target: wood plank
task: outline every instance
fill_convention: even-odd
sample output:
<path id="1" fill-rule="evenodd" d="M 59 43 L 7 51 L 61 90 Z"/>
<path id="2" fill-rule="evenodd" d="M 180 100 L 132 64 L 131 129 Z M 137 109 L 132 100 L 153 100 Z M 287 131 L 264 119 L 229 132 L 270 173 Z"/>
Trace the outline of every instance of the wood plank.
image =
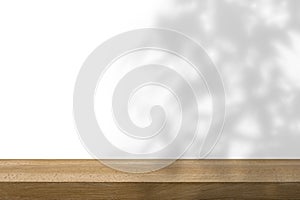
<path id="1" fill-rule="evenodd" d="M 168 167 L 161 170 L 149 173 L 139 174 L 126 173 L 117 171 L 107 167 L 96 160 L 0 160 L 0 182 L 85 182 L 114 183 L 119 182 L 126 183 L 133 182 L 186 183 L 191 183 L 228 182 L 232 183 L 237 182 L 270 182 L 275 183 L 300 182 L 300 160 L 179 160 Z M 144 162 L 142 161 L 131 160 L 121 161 L 112 161 L 118 163 L 127 162 L 129 166 L 135 162 Z"/>
<path id="2" fill-rule="evenodd" d="M 14 183 L 10 183 L 0 183 L 0 199 L 7 199 L 11 200 L 18 199 L 26 199 L 30 200 L 39 199 L 70 199 L 74 200 L 89 199 L 156 199 L 183 199 L 187 200 L 202 199 L 299 199 L 300 195 L 300 183 Z"/>

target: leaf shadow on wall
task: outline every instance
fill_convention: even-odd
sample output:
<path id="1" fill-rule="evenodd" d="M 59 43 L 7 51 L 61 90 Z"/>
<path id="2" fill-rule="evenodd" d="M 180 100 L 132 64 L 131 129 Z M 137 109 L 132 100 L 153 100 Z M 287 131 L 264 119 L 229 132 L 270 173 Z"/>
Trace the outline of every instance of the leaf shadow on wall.
<path id="1" fill-rule="evenodd" d="M 300 158 L 300 148 L 299 144 L 300 134 L 300 79 L 296 76 L 300 75 L 300 15 L 299 10 L 300 2 L 296 0 L 268 0 L 264 1 L 252 0 L 239 1 L 235 0 L 194 0 L 188 1 L 178 0 L 173 2 L 168 12 L 159 15 L 156 20 L 156 26 L 176 30 L 193 38 L 204 47 L 219 70 L 223 79 L 226 92 L 226 118 L 224 130 L 218 143 L 208 158 Z"/>

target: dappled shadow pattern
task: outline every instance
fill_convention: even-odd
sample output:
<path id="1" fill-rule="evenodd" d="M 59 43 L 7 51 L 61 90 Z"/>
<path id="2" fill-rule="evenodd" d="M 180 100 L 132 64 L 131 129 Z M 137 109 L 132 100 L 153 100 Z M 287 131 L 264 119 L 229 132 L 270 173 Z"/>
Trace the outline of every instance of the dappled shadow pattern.
<path id="1" fill-rule="evenodd" d="M 199 0 L 187 1 L 179 0 L 173 2 L 170 11 L 157 17 L 157 27 L 173 29 L 192 37 L 204 47 L 220 71 L 224 82 L 226 93 L 226 123 L 221 139 L 209 157 L 229 158 L 274 158 L 291 158 L 300 157 L 300 78 L 300 47 L 300 1 L 294 0 L 266 0 L 262 1 L 256 0 L 247 1 L 231 0 Z"/>

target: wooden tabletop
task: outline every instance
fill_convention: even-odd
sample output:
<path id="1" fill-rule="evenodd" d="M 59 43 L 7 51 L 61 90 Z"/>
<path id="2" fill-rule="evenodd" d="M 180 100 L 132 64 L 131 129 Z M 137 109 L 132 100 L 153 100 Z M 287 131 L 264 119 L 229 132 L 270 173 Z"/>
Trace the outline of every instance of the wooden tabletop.
<path id="1" fill-rule="evenodd" d="M 125 173 L 107 167 L 97 160 L 0 160 L 0 182 L 83 182 L 114 183 L 118 182 L 122 183 L 135 182 L 186 183 L 229 182 L 271 182 L 275 183 L 292 182 L 300 182 L 300 160 L 207 160 L 179 160 L 167 167 L 160 170 L 148 173 Z M 129 160 L 116 160 L 114 164 L 121 164 L 128 163 L 129 166 L 137 162 L 143 163 L 145 161 Z"/>
<path id="2" fill-rule="evenodd" d="M 0 199 L 6 199 L 13 200 L 26 199 L 30 200 L 35 199 L 71 199 L 69 200 L 93 199 L 192 199 L 300 199 L 300 160 L 179 160 L 167 167 L 160 170 L 148 173 L 126 173 L 114 170 L 104 165 L 97 160 L 0 160 Z M 140 166 L 147 166 L 147 162 L 140 160 L 110 160 L 116 165 L 121 164 L 133 167 L 136 163 Z M 161 164 L 161 160 L 151 161 L 152 164 Z"/>

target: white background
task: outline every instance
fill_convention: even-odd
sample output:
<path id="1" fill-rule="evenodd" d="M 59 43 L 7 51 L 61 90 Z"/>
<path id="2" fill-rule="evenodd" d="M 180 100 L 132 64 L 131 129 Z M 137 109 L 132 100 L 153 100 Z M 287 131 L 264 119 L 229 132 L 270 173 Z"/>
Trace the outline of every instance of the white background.
<path id="1" fill-rule="evenodd" d="M 164 27 L 179 30 L 190 36 L 195 37 L 191 30 L 195 29 L 194 18 L 184 18 L 186 12 L 192 12 L 195 8 L 192 0 L 190 4 L 176 5 L 176 1 L 164 1 L 156 0 L 146 1 L 136 0 L 124 1 L 120 0 L 98 1 L 60 1 L 56 0 L 48 1 L 17 1 L 0 1 L 0 158 L 91 158 L 81 143 L 75 129 L 72 112 L 73 91 L 76 78 L 82 64 L 86 58 L 96 47 L 109 38 L 122 32 L 138 28 L 151 27 Z M 300 157 L 300 148 L 298 144 L 300 140 L 300 124 L 299 115 L 293 118 L 292 129 L 276 128 L 274 123 L 274 129 L 281 131 L 268 134 L 265 129 L 260 129 L 259 120 L 253 114 L 240 115 L 241 119 L 233 130 L 225 127 L 222 137 L 211 157 L 232 158 L 291 158 Z M 256 16 L 262 16 L 262 20 L 266 20 L 265 26 L 278 26 L 292 43 L 286 46 L 274 40 L 274 48 L 278 47 L 278 56 L 283 70 L 282 75 L 296 90 L 287 90 L 287 94 L 291 94 L 292 101 L 297 102 L 292 94 L 299 94 L 299 53 L 300 37 L 299 32 L 286 30 L 284 26 L 285 14 L 281 19 L 274 18 L 276 13 L 281 16 L 279 12 L 259 5 L 249 3 L 250 9 L 257 9 Z M 209 50 L 209 54 L 221 69 L 223 75 L 229 73 L 231 78 L 225 81 L 228 97 L 229 118 L 226 120 L 230 123 L 230 110 L 239 109 L 236 105 L 243 100 L 242 94 L 247 92 L 230 86 L 231 82 L 238 81 L 242 76 L 240 70 L 246 65 L 244 60 L 235 61 L 233 56 L 231 64 L 235 66 L 235 71 L 231 72 L 222 67 L 230 64 L 217 60 L 223 56 L 221 51 L 215 51 L 213 47 L 237 54 L 234 47 L 221 40 L 214 46 L 212 40 L 203 41 L 196 36 L 196 40 L 202 43 Z M 207 9 L 207 14 L 200 15 L 198 23 L 208 32 L 213 28 L 209 24 L 209 16 L 213 15 L 214 9 Z M 285 126 L 285 119 L 278 118 L 278 126 Z M 299 104 L 295 103 L 292 112 L 299 113 Z M 191 24 L 180 20 L 176 21 L 176 15 L 181 16 Z M 253 54 L 249 53 L 249 66 L 251 61 Z M 175 19 L 168 23 L 169 18 Z M 279 104 L 286 105 L 284 101 Z"/>

